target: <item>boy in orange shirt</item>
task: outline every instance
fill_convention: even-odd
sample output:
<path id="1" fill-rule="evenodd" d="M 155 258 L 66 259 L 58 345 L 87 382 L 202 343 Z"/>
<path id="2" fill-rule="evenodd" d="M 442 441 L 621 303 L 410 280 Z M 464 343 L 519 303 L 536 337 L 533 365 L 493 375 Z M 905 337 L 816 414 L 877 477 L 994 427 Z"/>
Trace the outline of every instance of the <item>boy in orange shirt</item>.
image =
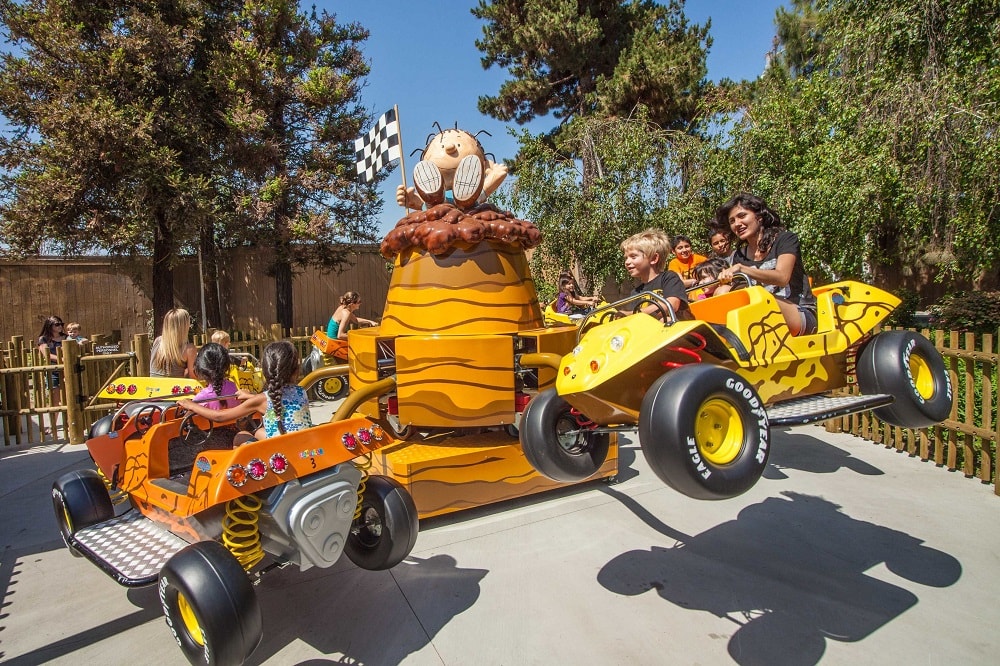
<path id="1" fill-rule="evenodd" d="M 672 245 L 672 250 L 675 256 L 670 262 L 667 269 L 676 273 L 680 276 L 685 288 L 694 286 L 699 282 L 694 270 L 698 264 L 707 261 L 707 257 L 694 253 L 690 239 L 683 235 L 678 235 L 673 238 Z"/>

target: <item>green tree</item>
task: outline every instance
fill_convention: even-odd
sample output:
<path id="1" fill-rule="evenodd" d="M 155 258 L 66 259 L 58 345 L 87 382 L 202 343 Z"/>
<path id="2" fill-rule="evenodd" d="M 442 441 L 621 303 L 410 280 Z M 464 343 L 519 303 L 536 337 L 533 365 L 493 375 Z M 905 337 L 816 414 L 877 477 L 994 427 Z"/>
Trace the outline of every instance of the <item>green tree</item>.
<path id="1" fill-rule="evenodd" d="M 0 4 L 0 20 L 15 50 L 4 54 L 0 63 L 0 108 L 11 128 L 0 140 L 0 163 L 4 167 L 0 197 L 0 225 L 10 254 L 38 253 L 44 242 L 59 251 L 104 250 L 122 257 L 153 256 L 152 298 L 157 324 L 173 303 L 173 266 L 181 249 L 211 212 L 215 200 L 210 165 L 214 115 L 204 79 L 227 4 L 182 0 L 171 2 L 94 3 L 3 0 Z"/>
<path id="2" fill-rule="evenodd" d="M 692 232 L 687 220 L 664 218 L 664 202 L 678 195 L 680 168 L 691 143 L 701 141 L 684 132 L 663 129 L 651 122 L 640 107 L 634 117 L 610 119 L 576 118 L 568 122 L 554 141 L 525 132 L 520 136 L 519 177 L 499 194 L 499 200 L 535 222 L 547 240 L 532 253 L 532 269 L 544 284 L 566 266 L 577 265 L 586 290 L 604 286 L 605 278 L 612 277 L 620 283 L 626 280 L 620 243 L 624 238 L 652 225 L 662 226 L 669 233 Z M 595 163 L 601 166 L 594 178 L 591 197 L 581 188 L 581 162 L 573 157 L 585 149 L 594 151 Z"/>
<path id="3" fill-rule="evenodd" d="M 665 5 L 647 0 L 591 0 L 584 2 L 573 0 L 481 0 L 471 13 L 487 22 L 476 45 L 483 53 L 483 68 L 498 66 L 509 70 L 511 79 L 503 83 L 497 95 L 480 97 L 479 110 L 499 119 L 523 123 L 550 112 L 563 121 L 576 117 L 597 116 L 605 118 L 629 116 L 638 103 L 647 107 L 650 119 L 664 128 L 686 129 L 696 113 L 698 94 L 706 84 L 706 50 L 710 47 L 709 22 L 702 26 L 690 24 L 683 14 L 683 0 L 672 0 Z"/>
<path id="4" fill-rule="evenodd" d="M 221 246 L 254 245 L 272 249 L 266 271 L 275 277 L 277 321 L 288 328 L 293 322 L 292 284 L 295 267 L 309 265 L 332 269 L 344 263 L 350 249 L 344 244 L 375 241 L 375 218 L 382 205 L 374 186 L 360 187 L 355 180 L 353 142 L 370 120 L 360 103 L 360 87 L 369 70 L 359 48 L 369 33 L 357 24 L 340 25 L 332 15 L 300 12 L 295 0 L 257 0 L 243 3 L 228 50 L 219 62 L 222 82 L 219 93 L 227 105 L 225 119 L 228 132 L 223 148 L 225 171 L 220 175 L 231 214 L 215 235 Z"/>
<path id="5" fill-rule="evenodd" d="M 795 2 L 793 12 L 779 13 L 782 34 L 790 40 L 760 85 L 728 138 L 731 161 L 716 174 L 733 189 L 751 189 L 771 200 L 802 237 L 811 271 L 828 277 L 859 276 L 874 279 L 886 272 L 982 275 L 994 272 L 1000 261 L 1000 246 L 994 241 L 1000 231 L 1000 174 L 994 166 L 1000 162 L 1000 61 L 995 45 L 1000 41 L 1000 5 L 962 0 L 894 0 L 880 3 L 834 0 L 827 2 Z"/>
<path id="6" fill-rule="evenodd" d="M 652 157 L 664 153 L 664 132 L 696 132 L 703 96 L 715 89 L 705 80 L 710 21 L 703 26 L 687 22 L 681 0 L 661 4 L 647 0 L 626 1 L 618 0 L 482 0 L 472 13 L 484 21 L 483 38 L 477 41 L 484 68 L 495 66 L 507 69 L 511 78 L 502 84 L 497 95 L 479 97 L 479 110 L 496 118 L 524 123 L 551 112 L 561 123 L 543 138 L 522 134 L 520 152 L 514 171 L 518 185 L 507 188 L 512 197 L 543 230 L 543 246 L 536 254 L 538 261 L 558 261 L 565 267 L 578 264 L 586 278 L 598 281 L 620 269 L 619 234 L 608 235 L 609 228 L 648 226 L 657 207 L 662 207 L 667 171 L 662 161 Z M 682 164 L 679 172 L 669 172 L 682 184 L 687 177 Z M 638 160 L 635 167 L 619 159 L 624 153 Z"/>

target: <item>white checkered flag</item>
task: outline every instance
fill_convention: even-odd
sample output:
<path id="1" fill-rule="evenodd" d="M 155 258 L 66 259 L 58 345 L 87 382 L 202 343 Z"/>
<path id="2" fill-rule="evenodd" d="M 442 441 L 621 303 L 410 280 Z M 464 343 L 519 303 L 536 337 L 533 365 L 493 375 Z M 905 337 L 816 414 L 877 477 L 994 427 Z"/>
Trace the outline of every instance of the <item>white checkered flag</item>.
<path id="1" fill-rule="evenodd" d="M 401 137 L 398 119 L 397 107 L 395 106 L 379 118 L 375 125 L 366 135 L 355 139 L 356 165 L 357 174 L 362 183 L 367 184 L 373 181 L 377 173 L 389 165 L 394 160 L 402 160 Z"/>

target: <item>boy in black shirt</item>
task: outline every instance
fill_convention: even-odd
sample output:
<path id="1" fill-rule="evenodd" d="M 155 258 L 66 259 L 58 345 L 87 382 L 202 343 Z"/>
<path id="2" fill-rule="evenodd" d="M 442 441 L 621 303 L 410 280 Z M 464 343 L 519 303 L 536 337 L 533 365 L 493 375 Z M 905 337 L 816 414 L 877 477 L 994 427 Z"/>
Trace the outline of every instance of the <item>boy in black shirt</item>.
<path id="1" fill-rule="evenodd" d="M 684 286 L 676 272 L 663 270 L 670 250 L 670 239 L 663 231 L 656 229 L 648 229 L 626 239 L 621 245 L 624 254 L 625 266 L 631 277 L 639 282 L 632 293 L 636 294 L 646 291 L 654 291 L 660 293 L 670 304 L 680 319 L 689 318 L 688 301 Z M 646 304 L 641 311 L 654 316 L 659 316 L 660 309 L 654 304 Z"/>

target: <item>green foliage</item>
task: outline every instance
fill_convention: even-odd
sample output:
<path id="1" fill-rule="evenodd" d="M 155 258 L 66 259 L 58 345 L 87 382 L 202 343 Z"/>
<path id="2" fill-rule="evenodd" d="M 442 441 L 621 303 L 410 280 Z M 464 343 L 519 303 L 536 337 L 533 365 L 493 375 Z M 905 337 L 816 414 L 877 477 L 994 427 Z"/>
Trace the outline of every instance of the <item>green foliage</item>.
<path id="1" fill-rule="evenodd" d="M 683 13 L 684 0 L 672 0 L 665 5 L 647 0 L 587 0 L 481 0 L 471 13 L 484 20 L 483 37 L 475 43 L 483 53 L 482 63 L 485 70 L 495 65 L 508 70 L 511 76 L 494 96 L 480 96 L 479 110 L 498 119 L 522 123 L 551 112 L 560 119 L 595 115 L 604 118 L 628 116 L 639 103 L 648 107 L 651 119 L 662 127 L 686 128 L 695 113 L 707 70 L 705 59 L 711 40 L 708 35 L 710 22 L 703 26 L 689 23 Z"/>
<path id="2" fill-rule="evenodd" d="M 783 49 L 739 113 L 731 118 L 730 133 L 718 143 L 727 159 L 713 162 L 711 153 L 696 160 L 715 180 L 725 182 L 727 191 L 750 190 L 768 199 L 803 240 L 807 267 L 815 276 L 872 278 L 878 266 L 911 270 L 927 266 L 943 278 L 992 271 L 1000 262 L 1000 246 L 994 240 L 1000 233 L 1000 172 L 995 167 L 1000 159 L 1000 61 L 995 47 L 1000 39 L 1000 5 L 962 0 L 894 0 L 878 3 L 849 0 L 818 1 L 796 0 L 791 10 L 777 13 Z"/>
<path id="3" fill-rule="evenodd" d="M 919 296 L 915 290 L 904 288 L 896 291 L 895 295 L 901 299 L 901 303 L 890 315 L 886 321 L 887 326 L 902 328 L 916 328 L 915 314 L 920 304 Z"/>
<path id="4" fill-rule="evenodd" d="M 997 333 L 1000 328 L 1000 291 L 975 291 L 964 293 L 952 294 L 945 297 L 938 303 L 930 308 L 935 327 L 947 330 L 965 331 L 977 333 Z"/>
<path id="5" fill-rule="evenodd" d="M 340 25 L 328 14 L 302 13 L 294 0 L 192 0 L 74 3 L 30 1 L 0 3 L 0 20 L 15 49 L 0 58 L 0 110 L 12 128 L 0 141 L 0 229 L 9 254 L 36 254 L 43 247 L 69 253 L 101 250 L 113 255 L 153 258 L 153 301 L 158 320 L 173 304 L 171 265 L 181 253 L 199 246 L 215 274 L 216 249 L 256 244 L 274 248 L 272 265 L 261 268 L 279 277 L 278 321 L 291 322 L 291 276 L 296 265 L 336 266 L 345 259 L 344 242 L 372 241 L 380 203 L 374 187 L 359 187 L 354 181 L 352 140 L 370 120 L 359 102 L 362 79 L 369 73 L 359 48 L 368 33 L 358 25 Z"/>
<path id="6" fill-rule="evenodd" d="M 664 130 L 651 123 L 641 109 L 635 118 L 607 120 L 581 118 L 568 122 L 554 146 L 550 140 L 524 132 L 519 137 L 520 149 L 516 180 L 498 192 L 498 202 L 515 210 L 521 216 L 534 222 L 542 230 L 543 242 L 532 254 L 533 272 L 541 281 L 571 267 L 578 268 L 585 292 L 601 286 L 609 276 L 620 282 L 626 280 L 620 243 L 625 238 L 659 221 L 669 233 L 690 232 L 686 220 L 666 220 L 658 217 L 664 201 L 676 193 L 679 174 L 675 166 L 687 143 L 696 139 L 679 132 Z M 585 154 L 597 167 L 590 188 L 584 188 L 581 162 L 572 156 Z M 706 235 L 698 217 L 698 238 Z"/>

